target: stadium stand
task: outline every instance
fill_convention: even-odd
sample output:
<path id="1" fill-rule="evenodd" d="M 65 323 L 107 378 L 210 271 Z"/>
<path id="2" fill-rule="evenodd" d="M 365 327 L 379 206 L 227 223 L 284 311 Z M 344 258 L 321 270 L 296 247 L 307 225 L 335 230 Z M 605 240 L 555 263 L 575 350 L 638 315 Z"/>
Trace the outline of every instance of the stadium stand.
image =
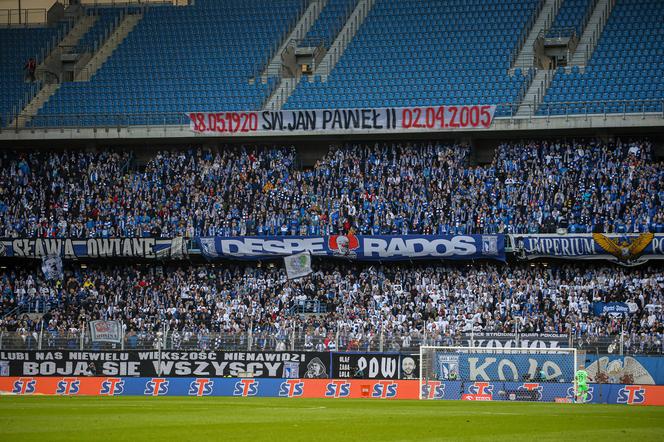
<path id="1" fill-rule="evenodd" d="M 331 235 L 350 232 L 368 235 L 538 233 L 664 233 L 664 165 L 654 143 L 639 135 L 632 139 L 598 131 L 602 138 L 545 139 L 532 130 L 527 141 L 504 140 L 480 163 L 466 141 L 421 141 L 400 139 L 343 139 L 316 146 L 316 163 L 304 168 L 300 150 L 286 141 L 258 143 L 245 139 L 229 145 L 195 139 L 190 146 L 140 140 L 140 149 L 116 139 L 113 149 L 100 142 L 86 151 L 72 146 L 71 139 L 39 149 L 26 143 L 0 152 L 0 238 L 65 238 Z M 65 279 L 47 281 L 38 266 L 2 256 L 0 270 L 0 333 L 17 334 L 19 348 L 34 348 L 37 333 L 44 333 L 44 348 L 77 348 L 86 323 L 94 319 L 119 319 L 128 327 L 127 348 L 153 347 L 157 334 L 166 330 L 169 349 L 245 349 L 249 331 L 258 349 L 284 349 L 284 342 L 297 333 L 306 350 L 353 350 L 372 349 L 379 335 L 392 351 L 415 348 L 426 337 L 436 345 L 456 344 L 460 332 L 566 333 L 584 342 L 625 331 L 627 351 L 663 353 L 664 277 L 660 263 L 633 268 L 574 262 L 518 263 L 364 263 L 315 258 L 314 274 L 292 281 L 275 262 L 245 265 L 226 261 L 147 264 L 120 263 L 114 258 L 93 263 L 65 263 Z M 104 123 L 128 125 L 184 123 L 187 111 L 261 110 L 278 80 L 256 81 L 307 4 L 300 0 L 198 0 L 188 7 L 162 6 L 141 9 L 141 20 L 90 80 L 63 83 L 30 123 L 34 126 L 59 125 L 78 128 Z M 542 0 L 378 0 L 327 78 L 304 76 L 284 106 L 288 109 L 384 107 L 454 104 L 499 104 L 496 116 L 510 115 L 534 76 L 534 70 L 510 69 L 519 44 L 543 4 Z M 559 68 L 538 114 L 660 111 L 664 92 L 662 55 L 664 8 L 661 0 L 618 0 L 586 70 Z M 20 69 L 28 57 L 38 55 L 59 28 L 0 29 L 3 116 L 40 85 L 25 85 Z M 358 0 L 329 0 L 305 39 L 332 41 Z M 572 28 L 579 34 L 594 0 L 565 0 L 550 31 Z M 79 48 L 96 47 L 126 10 L 105 8 L 90 10 L 100 18 L 80 41 Z M 628 302 L 635 312 L 623 319 L 591 312 L 591 302 Z M 27 313 L 45 313 L 41 322 Z"/>
<path id="2" fill-rule="evenodd" d="M 256 110 L 263 107 L 279 83 L 276 77 L 254 82 L 298 18 L 305 5 L 301 0 L 244 2 L 237 0 L 218 2 L 202 0 L 185 7 L 163 6 L 149 8 L 138 24 L 90 81 L 65 82 L 39 110 L 37 118 L 25 120 L 28 126 L 70 126 L 166 124 L 186 123 L 185 111 Z M 327 78 L 304 76 L 284 105 L 286 109 L 369 107 L 453 104 L 500 104 L 496 116 L 512 115 L 536 73 L 532 69 L 510 73 L 510 65 L 518 46 L 541 7 L 542 0 L 405 1 L 378 0 Z M 661 0 L 618 0 L 587 67 L 559 68 L 536 114 L 546 115 L 661 111 L 664 92 L 662 54 L 663 44 L 658 25 L 664 18 Z M 23 107 L 40 85 L 23 83 L 20 67 L 31 54 L 40 54 L 46 42 L 57 33 L 56 28 L 2 29 L 4 92 L 0 108 L 3 120 Z M 357 0 L 329 0 L 302 43 L 312 39 L 334 40 Z M 596 1 L 590 0 L 564 0 L 549 33 L 574 28 L 579 35 Z M 79 49 L 97 47 L 123 13 L 132 13 L 131 8 L 92 8 L 87 12 L 100 17 L 79 42 Z M 179 24 L 169 32 L 161 32 L 171 23 Z"/>
<path id="3" fill-rule="evenodd" d="M 458 334 L 474 332 L 515 332 L 568 333 L 576 338 L 588 340 L 618 333 L 625 326 L 628 351 L 661 353 L 663 349 L 662 310 L 664 278 L 659 267 L 637 269 L 569 264 L 547 266 L 478 264 L 472 265 L 369 265 L 319 262 L 315 273 L 299 280 L 288 280 L 282 268 L 229 265 L 199 265 L 167 268 L 162 272 L 153 267 L 117 266 L 71 270 L 61 282 L 45 281 L 37 269 L 18 268 L 0 272 L 0 331 L 15 332 L 22 336 L 23 348 L 34 348 L 41 323 L 19 313 L 15 307 L 45 306 L 43 347 L 78 348 L 80 335 L 87 321 L 97 319 L 120 320 L 127 326 L 127 348 L 151 347 L 157 333 L 167 329 L 168 349 L 245 349 L 247 332 L 252 331 L 256 349 L 274 350 L 297 333 L 305 349 L 327 351 L 338 341 L 341 350 L 363 350 L 376 347 L 379 340 L 383 338 L 389 351 L 414 348 L 425 338 L 437 345 L 453 344 Z M 591 302 L 618 300 L 635 304 L 637 312 L 625 323 L 609 315 L 596 316 L 592 311 Z M 320 314 L 300 315 L 304 312 Z"/>
<path id="4" fill-rule="evenodd" d="M 82 36 L 76 49 L 80 52 L 93 51 L 102 43 L 104 37 L 109 35 L 125 11 L 119 8 L 92 8 L 87 11 L 88 14 L 95 15 L 97 18 L 93 26 Z"/>
<path id="5" fill-rule="evenodd" d="M 373 107 L 452 104 L 516 103 L 524 91 L 532 74 L 508 76 L 512 55 L 521 34 L 525 32 L 526 24 L 536 12 L 539 2 L 534 0 L 493 2 L 485 0 L 461 1 L 414 1 L 378 0 L 325 82 L 315 77 L 312 81 L 302 81 L 285 105 L 284 109 Z M 506 113 L 507 109 L 499 107 L 497 115 Z"/>
<path id="6" fill-rule="evenodd" d="M 468 147 L 435 143 L 346 144 L 334 148 L 311 169 L 300 169 L 294 147 L 237 148 L 224 145 L 214 149 L 179 149 L 154 155 L 143 170 L 130 166 L 132 155 L 128 152 L 18 152 L 2 155 L 0 185 L 0 235 L 7 237 L 104 237 L 161 236 L 324 235 L 352 230 L 365 234 L 555 233 L 561 227 L 572 233 L 593 232 L 664 232 L 664 166 L 653 160 L 652 145 L 646 141 L 606 143 L 593 140 L 575 140 L 563 142 L 541 142 L 505 143 L 497 147 L 492 164 L 483 166 L 471 165 Z"/>
<path id="7" fill-rule="evenodd" d="M 603 31 L 601 38 L 584 71 L 575 66 L 568 71 L 563 68 L 558 69 L 540 107 L 538 114 L 545 115 L 590 113 L 643 112 L 661 112 L 664 95 L 664 63 L 661 58 L 664 53 L 664 35 L 661 31 L 661 24 L 664 19 L 664 4 L 658 0 L 618 0 Z M 595 102 L 586 106 L 583 102 Z"/>
<path id="8" fill-rule="evenodd" d="M 40 82 L 27 83 L 25 67 L 27 61 L 33 56 L 39 64 L 43 55 L 42 50 L 46 48 L 49 42 L 59 38 L 68 28 L 68 23 L 64 22 L 58 26 L 50 27 L 8 28 L 0 28 L 0 75 L 2 79 L 0 88 L 0 118 L 8 120 L 8 115 L 15 113 L 19 110 L 18 106 L 24 105 L 41 87 Z M 6 126 L 10 121 L 0 121 L 0 126 Z"/>
<path id="9" fill-rule="evenodd" d="M 296 20 L 302 4 L 300 0 L 261 0 L 249 2 L 236 0 L 222 2 L 199 0 L 195 5 L 184 7 L 164 6 L 148 8 L 142 19 L 105 64 L 89 82 L 64 83 L 39 112 L 40 116 L 65 115 L 60 124 L 66 126 L 90 126 L 111 114 L 121 116 L 123 123 L 146 124 L 150 121 L 145 114 L 160 114 L 159 124 L 182 122 L 186 111 L 209 111 L 259 109 L 274 86 L 274 82 L 249 84 L 249 79 L 255 77 L 269 58 L 273 49 Z M 33 124 L 41 125 L 38 117 Z"/>

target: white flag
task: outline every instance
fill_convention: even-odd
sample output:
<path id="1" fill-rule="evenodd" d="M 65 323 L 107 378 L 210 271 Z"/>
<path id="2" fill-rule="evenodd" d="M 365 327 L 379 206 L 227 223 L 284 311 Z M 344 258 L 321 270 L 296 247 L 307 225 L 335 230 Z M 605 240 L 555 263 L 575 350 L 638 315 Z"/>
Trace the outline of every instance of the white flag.
<path id="1" fill-rule="evenodd" d="M 303 277 L 308 275 L 312 273 L 311 264 L 311 256 L 309 252 L 304 252 L 296 254 L 290 256 L 284 257 L 284 263 L 287 273 L 288 279 L 295 279 Z"/>

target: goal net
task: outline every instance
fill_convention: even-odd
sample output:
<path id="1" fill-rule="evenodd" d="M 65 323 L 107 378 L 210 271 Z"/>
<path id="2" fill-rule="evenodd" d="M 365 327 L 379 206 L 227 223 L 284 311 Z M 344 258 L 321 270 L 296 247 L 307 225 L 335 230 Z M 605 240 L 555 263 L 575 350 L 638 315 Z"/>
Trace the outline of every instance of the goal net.
<path id="1" fill-rule="evenodd" d="M 422 346 L 420 350 L 420 399 L 504 400 L 521 401 L 546 401 L 571 402 L 574 397 L 574 377 L 577 366 L 577 350 L 572 348 L 539 349 L 520 348 L 439 347 L 433 346 Z"/>

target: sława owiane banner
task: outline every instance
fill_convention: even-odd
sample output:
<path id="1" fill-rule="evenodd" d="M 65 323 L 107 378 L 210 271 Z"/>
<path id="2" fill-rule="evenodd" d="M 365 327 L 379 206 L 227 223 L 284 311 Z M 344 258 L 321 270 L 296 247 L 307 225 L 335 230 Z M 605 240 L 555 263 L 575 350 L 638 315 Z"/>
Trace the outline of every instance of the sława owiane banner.
<path id="1" fill-rule="evenodd" d="M 558 235 L 554 234 L 518 235 L 510 235 L 510 239 L 514 253 L 520 259 L 552 258 L 573 259 L 600 259 L 610 261 L 625 266 L 639 265 L 652 259 L 664 259 L 664 234 L 643 233 L 629 234 L 610 234 L 594 233 L 592 234 L 574 234 Z"/>
<path id="2" fill-rule="evenodd" d="M 461 335 L 462 339 L 462 346 L 502 349 L 503 348 L 547 348 L 551 349 L 556 348 L 569 348 L 569 335 L 562 333 L 519 333 L 517 337 L 512 333 L 488 332 L 479 332 L 470 334 L 466 333 Z M 442 341 L 439 345 L 445 345 Z"/>
<path id="3" fill-rule="evenodd" d="M 39 259 L 45 256 L 59 256 L 65 259 L 90 258 L 138 258 L 161 259 L 183 259 L 187 253 L 187 240 L 181 237 L 169 239 L 145 238 L 96 238 L 82 239 L 60 238 L 27 238 L 5 239 L 0 240 L 0 257 L 34 258 Z"/>
<path id="4" fill-rule="evenodd" d="M 306 133 L 320 133 L 340 131 L 390 131 L 427 130 L 431 131 L 452 130 L 486 129 L 491 126 L 496 109 L 496 105 L 444 105 L 440 106 L 393 108 L 374 108 L 311 110 L 290 110 L 231 112 L 190 112 L 186 114 L 190 121 L 190 129 L 194 132 L 207 135 L 218 135 L 285 134 L 297 132 Z"/>
<path id="5" fill-rule="evenodd" d="M 314 236 L 220 237 L 199 237 L 198 241 L 202 255 L 209 259 L 227 258 L 257 260 L 287 256 L 302 252 L 309 252 L 312 256 L 335 257 L 357 260 L 372 261 L 391 261 L 425 259 L 438 259 L 459 260 L 486 259 L 505 260 L 505 235 L 414 235 L 392 236 L 368 236 L 348 234 L 348 235 Z"/>

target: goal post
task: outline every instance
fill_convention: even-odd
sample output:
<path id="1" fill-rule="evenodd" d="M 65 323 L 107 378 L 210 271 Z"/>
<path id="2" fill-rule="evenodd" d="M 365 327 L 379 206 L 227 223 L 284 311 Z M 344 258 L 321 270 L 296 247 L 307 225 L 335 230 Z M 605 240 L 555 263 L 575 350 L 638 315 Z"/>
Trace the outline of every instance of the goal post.
<path id="1" fill-rule="evenodd" d="M 572 402 L 574 397 L 574 377 L 577 366 L 577 350 L 573 348 L 506 348 L 424 346 L 420 348 L 420 399 L 508 400 L 519 401 L 551 401 Z"/>

